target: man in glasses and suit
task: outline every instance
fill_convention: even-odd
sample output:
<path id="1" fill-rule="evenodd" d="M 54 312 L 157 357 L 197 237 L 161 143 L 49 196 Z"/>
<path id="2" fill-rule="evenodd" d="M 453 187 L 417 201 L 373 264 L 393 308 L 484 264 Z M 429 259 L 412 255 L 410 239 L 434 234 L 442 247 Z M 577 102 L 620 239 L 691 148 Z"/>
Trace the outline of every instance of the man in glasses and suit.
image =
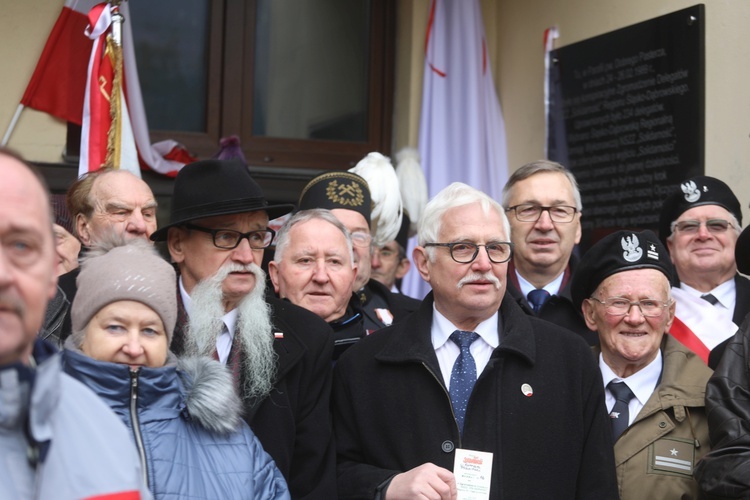
<path id="1" fill-rule="evenodd" d="M 601 239 L 581 259 L 572 280 L 572 299 L 582 309 L 587 325 L 599 335 L 598 361 L 613 433 L 619 491 L 621 500 L 639 500 L 643 498 L 700 498 L 699 487 L 691 475 L 696 463 L 710 448 L 704 397 L 711 371 L 696 354 L 667 333 L 674 320 L 675 304 L 671 294 L 672 265 L 664 247 L 653 232 L 618 231 Z"/>
<path id="2" fill-rule="evenodd" d="M 179 271 L 177 287 L 178 316 L 171 348 L 176 354 L 205 355 L 219 360 L 232 372 L 236 387 L 244 406 L 244 417 L 285 477 L 293 498 L 336 498 L 334 453 L 329 405 L 330 399 L 332 342 L 330 329 L 322 319 L 301 307 L 265 295 L 266 277 L 260 266 L 264 251 L 271 243 L 275 232 L 268 228 L 269 218 L 276 218 L 291 212 L 293 205 L 270 205 L 246 166 L 240 160 L 205 160 L 186 165 L 176 177 L 169 224 L 154 233 L 151 240 L 166 241 L 171 256 Z"/>
<path id="3" fill-rule="evenodd" d="M 333 412 L 338 460 L 339 498 L 428 498 L 455 499 L 457 494 L 481 487 L 478 475 L 485 477 L 488 498 L 617 498 L 611 435 L 604 405 L 604 393 L 595 361 L 586 343 L 572 332 L 525 314 L 506 293 L 506 273 L 512 250 L 504 208 L 486 194 L 459 182 L 446 187 L 426 205 L 419 227 L 419 244 L 413 252 L 414 266 L 433 289 L 411 316 L 359 341 L 342 355 L 334 368 Z M 475 469 L 475 480 L 469 480 L 459 471 Z"/>
<path id="4" fill-rule="evenodd" d="M 573 253 L 574 246 L 581 240 L 581 217 L 582 203 L 577 183 L 572 173 L 559 163 L 543 160 L 538 160 L 522 166 L 511 175 L 503 190 L 503 204 L 511 226 L 511 236 L 515 246 L 513 259 L 508 266 L 508 291 L 525 312 L 565 327 L 579 334 L 591 345 L 597 345 L 598 336 L 589 330 L 580 314 L 580 309 L 573 306 L 570 295 L 570 278 L 575 268 L 577 259 Z"/>
<path id="5" fill-rule="evenodd" d="M 750 280 L 738 274 L 735 258 L 736 243 L 741 231 L 742 215 L 740 202 L 727 184 L 713 177 L 697 176 L 677 185 L 663 203 L 659 221 L 659 237 L 665 242 L 677 272 L 673 294 L 677 303 L 676 320 L 671 333 L 701 356 L 713 370 L 718 365 L 727 343 L 750 310 Z"/>

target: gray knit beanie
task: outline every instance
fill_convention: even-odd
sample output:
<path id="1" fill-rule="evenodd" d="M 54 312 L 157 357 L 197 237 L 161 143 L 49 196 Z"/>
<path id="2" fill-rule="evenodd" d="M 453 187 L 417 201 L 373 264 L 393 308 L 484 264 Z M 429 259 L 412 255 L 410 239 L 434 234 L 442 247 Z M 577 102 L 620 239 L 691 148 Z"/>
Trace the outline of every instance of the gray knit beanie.
<path id="1" fill-rule="evenodd" d="M 105 306 L 118 301 L 137 301 L 153 309 L 160 316 L 170 345 L 177 315 L 176 285 L 176 276 L 173 267 L 162 258 L 151 244 L 141 239 L 124 241 L 122 237 L 111 235 L 102 239 L 99 245 L 90 252 L 81 264 L 81 270 L 77 278 L 77 291 L 71 307 L 72 330 L 74 334 L 83 331 L 93 316 Z"/>

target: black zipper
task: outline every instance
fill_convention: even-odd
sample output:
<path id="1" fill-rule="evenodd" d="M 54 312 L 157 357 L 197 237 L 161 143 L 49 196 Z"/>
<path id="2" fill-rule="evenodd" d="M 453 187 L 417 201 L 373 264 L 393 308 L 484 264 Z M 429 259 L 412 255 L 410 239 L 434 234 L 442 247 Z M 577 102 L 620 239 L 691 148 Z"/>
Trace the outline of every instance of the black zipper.
<path id="1" fill-rule="evenodd" d="M 139 369 L 130 371 L 131 382 L 130 399 L 130 410 L 131 424 L 142 467 L 143 478 L 145 485 L 149 486 L 148 473 L 145 449 L 141 433 L 137 409 L 137 394 Z"/>

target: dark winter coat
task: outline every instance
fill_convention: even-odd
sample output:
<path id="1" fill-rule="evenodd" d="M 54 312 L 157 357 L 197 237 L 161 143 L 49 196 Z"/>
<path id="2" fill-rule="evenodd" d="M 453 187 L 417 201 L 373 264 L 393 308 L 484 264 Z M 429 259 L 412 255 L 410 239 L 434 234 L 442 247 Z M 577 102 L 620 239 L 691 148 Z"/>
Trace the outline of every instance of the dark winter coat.
<path id="1" fill-rule="evenodd" d="M 455 447 L 494 453 L 491 499 L 616 499 L 617 494 L 611 432 L 605 408 L 601 375 L 588 347 L 575 334 L 544 321 L 525 315 L 506 293 L 499 312 L 501 318 L 500 343 L 476 383 L 467 408 L 463 439 L 454 418 L 449 393 L 445 386 L 431 340 L 433 299 L 430 293 L 417 311 L 404 321 L 370 335 L 348 350 L 338 361 L 334 373 L 333 410 L 337 446 L 339 498 L 375 498 L 379 487 L 395 475 L 429 462 L 453 471 Z"/>

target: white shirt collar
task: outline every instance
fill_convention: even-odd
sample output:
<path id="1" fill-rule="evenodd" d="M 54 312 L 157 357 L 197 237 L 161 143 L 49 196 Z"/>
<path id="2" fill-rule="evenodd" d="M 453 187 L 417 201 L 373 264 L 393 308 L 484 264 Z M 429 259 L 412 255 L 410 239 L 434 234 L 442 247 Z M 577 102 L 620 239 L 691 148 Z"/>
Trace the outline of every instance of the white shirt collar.
<path id="1" fill-rule="evenodd" d="M 731 311 L 733 314 L 736 302 L 736 286 L 734 276 L 709 292 L 719 301 L 715 306 L 716 307 L 720 306 L 725 309 Z M 694 296 L 699 297 L 705 294 L 681 282 L 679 287 Z"/>
<path id="2" fill-rule="evenodd" d="M 549 283 L 543 287 L 550 295 L 554 295 L 558 294 L 562 284 L 564 274 L 564 270 L 559 276 Z M 519 285 L 524 297 L 527 297 L 529 292 L 537 288 L 521 276 L 516 268 L 515 272 L 519 282 Z"/>
<path id="3" fill-rule="evenodd" d="M 601 371 L 605 389 L 611 381 L 625 382 L 638 400 L 641 406 L 645 405 L 658 384 L 662 370 L 662 354 L 660 348 L 654 360 L 642 369 L 627 378 L 623 379 L 616 375 L 604 361 L 601 353 L 599 357 L 599 366 Z"/>
<path id="4" fill-rule="evenodd" d="M 446 343 L 453 332 L 458 329 L 452 322 L 439 312 L 433 302 L 432 344 L 434 348 L 438 349 Z M 498 326 L 498 313 L 496 312 L 489 318 L 481 322 L 473 331 L 477 333 L 481 339 L 494 349 L 499 345 Z"/>

